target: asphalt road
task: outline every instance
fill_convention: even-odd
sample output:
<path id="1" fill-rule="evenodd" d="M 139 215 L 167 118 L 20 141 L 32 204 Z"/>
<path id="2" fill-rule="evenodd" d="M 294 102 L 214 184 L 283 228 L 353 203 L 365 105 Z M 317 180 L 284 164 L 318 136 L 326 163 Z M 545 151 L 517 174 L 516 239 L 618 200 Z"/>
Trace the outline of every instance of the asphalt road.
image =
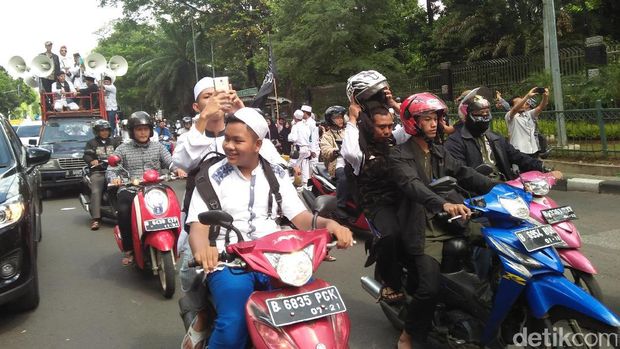
<path id="1" fill-rule="evenodd" d="M 0 347 L 5 349 L 26 348 L 178 348 L 184 333 L 177 306 L 180 291 L 170 300 L 164 299 L 159 292 L 157 278 L 144 275 L 132 267 L 123 267 L 120 261 L 122 257 L 112 237 L 112 227 L 108 224 L 95 233 L 88 229 L 89 217 L 81 208 L 75 193 L 60 194 L 44 203 L 43 228 L 43 240 L 39 248 L 41 304 L 34 312 L 18 314 L 0 308 Z M 573 192 L 553 192 L 553 196 L 559 203 L 572 205 L 579 217 L 577 222 L 586 243 L 583 249 L 600 271 L 598 278 L 609 306 L 618 313 L 620 309 L 620 286 L 618 282 L 617 252 L 620 248 L 620 230 L 617 224 L 620 196 Z M 348 250 L 332 252 L 339 259 L 333 263 L 323 263 L 317 275 L 338 286 L 349 312 L 351 327 L 350 348 L 394 348 L 398 334 L 385 319 L 378 306 L 360 287 L 360 275 L 371 274 L 371 270 L 363 268 L 364 254 L 363 243 Z M 181 194 L 183 184 L 177 181 L 174 186 Z"/>

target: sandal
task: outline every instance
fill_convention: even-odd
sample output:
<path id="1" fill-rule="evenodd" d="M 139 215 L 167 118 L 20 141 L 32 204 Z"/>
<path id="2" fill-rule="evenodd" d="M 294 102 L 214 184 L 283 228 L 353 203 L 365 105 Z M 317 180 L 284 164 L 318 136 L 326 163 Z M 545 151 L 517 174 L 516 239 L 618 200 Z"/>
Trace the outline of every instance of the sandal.
<path id="1" fill-rule="evenodd" d="M 199 332 L 194 329 L 194 325 L 196 321 L 197 315 L 192 321 L 189 327 L 187 332 L 183 338 L 181 345 L 181 349 L 200 349 L 204 348 L 204 342 L 206 338 L 206 331 Z M 190 347 L 186 346 L 190 343 Z"/>
<path id="2" fill-rule="evenodd" d="M 123 267 L 124 266 L 128 266 L 134 263 L 134 256 L 132 251 L 130 251 L 125 253 L 125 257 L 122 260 Z"/>
<path id="3" fill-rule="evenodd" d="M 90 229 L 94 231 L 94 230 L 98 230 L 100 226 L 99 220 L 97 219 L 93 219 L 91 222 L 91 224 Z"/>
<path id="4" fill-rule="evenodd" d="M 332 256 L 333 255 L 326 254 L 326 255 L 323 260 L 324 261 L 329 262 L 333 262 L 337 260 L 336 257 Z"/>
<path id="5" fill-rule="evenodd" d="M 388 304 L 392 304 L 400 302 L 404 300 L 405 299 L 405 295 L 402 291 L 397 291 L 388 286 L 383 286 L 380 291 L 380 295 L 378 299 L 377 298 L 377 303 L 382 301 Z"/>

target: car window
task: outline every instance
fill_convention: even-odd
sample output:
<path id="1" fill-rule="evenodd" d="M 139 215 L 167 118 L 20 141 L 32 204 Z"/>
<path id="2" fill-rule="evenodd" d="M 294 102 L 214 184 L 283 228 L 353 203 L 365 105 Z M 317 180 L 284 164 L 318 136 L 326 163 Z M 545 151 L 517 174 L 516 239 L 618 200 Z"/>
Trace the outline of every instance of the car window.
<path id="1" fill-rule="evenodd" d="M 40 140 L 40 144 L 51 144 L 61 142 L 86 142 L 93 138 L 91 127 L 92 119 L 70 119 L 68 120 L 51 120 L 47 122 Z"/>
<path id="2" fill-rule="evenodd" d="M 23 125 L 18 127 L 17 132 L 18 137 L 39 137 L 39 133 L 40 131 L 41 125 Z"/>
<path id="3" fill-rule="evenodd" d="M 6 129 L 8 140 L 12 145 L 13 149 L 14 149 L 18 159 L 20 159 L 21 162 L 24 166 L 26 161 L 25 156 L 26 156 L 25 151 L 24 145 L 16 134 L 15 130 L 7 127 Z"/>
<path id="4" fill-rule="evenodd" d="M 14 153 L 11 148 L 9 140 L 7 137 L 7 131 L 3 126 L 0 130 L 0 172 L 3 172 L 14 164 L 14 159 L 13 155 Z"/>

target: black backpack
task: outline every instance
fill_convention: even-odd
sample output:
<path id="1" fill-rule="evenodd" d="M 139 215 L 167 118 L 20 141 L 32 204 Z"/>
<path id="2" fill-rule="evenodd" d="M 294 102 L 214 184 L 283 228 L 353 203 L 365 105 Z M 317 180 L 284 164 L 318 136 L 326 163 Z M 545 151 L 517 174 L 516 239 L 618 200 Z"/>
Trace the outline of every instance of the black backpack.
<path id="1" fill-rule="evenodd" d="M 223 159 L 226 155 L 216 152 L 209 152 L 203 159 L 199 167 L 191 171 L 188 175 L 186 186 L 186 194 L 184 200 L 184 207 L 189 208 L 189 203 L 195 187 L 209 209 L 210 210 L 221 210 L 221 205 L 209 178 L 209 169 L 213 164 L 217 163 Z M 274 197 L 277 205 L 275 221 L 279 225 L 283 223 L 282 201 L 282 197 L 279 191 L 279 184 L 270 163 L 261 156 L 258 156 L 270 188 L 267 212 L 268 217 L 271 217 Z"/>

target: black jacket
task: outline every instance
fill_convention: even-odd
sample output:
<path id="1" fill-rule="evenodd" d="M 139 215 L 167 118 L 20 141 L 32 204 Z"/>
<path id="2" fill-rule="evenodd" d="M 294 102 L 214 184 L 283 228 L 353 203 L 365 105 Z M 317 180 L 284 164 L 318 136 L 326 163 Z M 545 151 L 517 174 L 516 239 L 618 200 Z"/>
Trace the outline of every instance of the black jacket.
<path id="1" fill-rule="evenodd" d="M 82 107 L 85 109 L 91 109 L 91 99 L 92 101 L 92 109 L 99 108 L 99 100 L 98 96 L 99 88 L 97 84 L 93 83 L 84 88 L 79 90 L 80 97 L 89 97 L 80 99 L 83 103 Z"/>
<path id="2" fill-rule="evenodd" d="M 121 142 L 120 138 L 117 137 L 113 138 L 111 137 L 105 140 L 105 141 L 98 137 L 95 137 L 86 143 L 84 152 L 83 159 L 88 166 L 92 160 L 104 160 L 108 158 L 113 153 L 115 149 Z M 105 166 L 98 166 L 91 169 L 91 171 L 98 172 L 102 172 L 106 170 Z"/>
<path id="3" fill-rule="evenodd" d="M 480 174 L 470 167 L 466 167 L 459 161 L 450 156 L 441 145 L 432 145 L 430 151 L 433 178 L 427 178 L 424 169 L 423 164 L 416 162 L 416 158 L 423 157 L 423 152 L 413 137 L 406 142 L 392 149 L 390 156 L 391 160 L 390 171 L 392 178 L 402 192 L 398 213 L 399 224 L 402 228 L 401 236 L 406 253 L 413 255 L 419 255 L 424 253 L 427 223 L 427 214 L 432 215 L 443 211 L 443 205 L 449 202 L 434 192 L 427 186 L 432 180 L 447 176 L 451 176 L 456 178 L 460 186 L 477 194 L 487 193 L 496 183 L 485 176 Z"/>
<path id="4" fill-rule="evenodd" d="M 542 161 L 522 153 L 509 144 L 502 136 L 487 129 L 485 133 L 494 156 L 497 169 L 504 175 L 506 180 L 514 179 L 516 176 L 511 168 L 512 164 L 517 164 L 522 172 L 534 170 L 546 172 L 544 167 Z M 474 168 L 483 163 L 482 154 L 478 143 L 466 127 L 461 127 L 448 137 L 444 145 L 447 152 L 455 158 L 470 167 Z"/>

